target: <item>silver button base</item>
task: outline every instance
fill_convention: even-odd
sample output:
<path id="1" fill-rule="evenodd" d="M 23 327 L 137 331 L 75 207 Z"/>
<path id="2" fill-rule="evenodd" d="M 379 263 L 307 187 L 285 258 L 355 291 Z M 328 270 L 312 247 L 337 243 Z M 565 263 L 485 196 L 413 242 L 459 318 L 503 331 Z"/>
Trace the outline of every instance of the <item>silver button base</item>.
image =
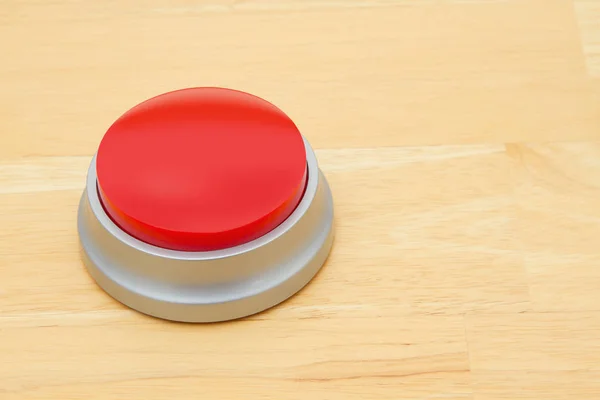
<path id="1" fill-rule="evenodd" d="M 315 155 L 305 139 L 308 173 L 306 190 L 297 208 L 282 224 L 267 234 L 253 241 L 228 249 L 204 252 L 181 252 L 157 247 L 136 239 L 125 232 L 112 222 L 100 202 L 97 189 L 96 158 L 92 160 L 88 173 L 86 187 L 80 202 L 78 214 L 78 228 L 84 264 L 99 286 L 115 299 L 129 307 L 146 314 L 169 320 L 188 322 L 213 322 L 235 319 L 257 313 L 276 305 L 296 293 L 312 279 L 327 259 L 333 242 L 333 200 L 327 181 L 319 169 Z"/>

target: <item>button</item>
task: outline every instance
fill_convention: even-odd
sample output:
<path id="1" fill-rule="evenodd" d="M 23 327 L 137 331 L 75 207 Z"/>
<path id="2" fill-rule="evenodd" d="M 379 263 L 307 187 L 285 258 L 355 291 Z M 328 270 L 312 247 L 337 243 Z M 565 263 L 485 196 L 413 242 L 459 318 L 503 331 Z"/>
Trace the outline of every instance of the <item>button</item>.
<path id="1" fill-rule="evenodd" d="M 291 119 L 281 110 L 267 101 L 247 93 L 225 88 L 189 88 L 163 94 L 138 104 L 118 118 L 106 131 L 91 162 L 78 211 L 78 231 L 84 265 L 99 287 L 126 306 L 154 317 L 183 322 L 214 322 L 240 318 L 266 310 L 293 296 L 313 278 L 325 263 L 333 245 L 334 231 L 333 199 L 327 180 L 319 168 L 314 151 Z"/>
<path id="2" fill-rule="evenodd" d="M 143 241 L 165 248 L 189 251 L 215 250 L 235 246 L 255 239 L 272 230 L 288 217 L 298 204 L 306 185 L 306 155 L 302 138 L 296 126 L 288 116 L 267 101 L 243 92 L 217 88 L 192 88 L 168 93 L 148 100 L 128 111 L 108 129 L 99 147 L 97 159 L 98 187 L 104 207 L 115 223 L 127 232 Z"/>

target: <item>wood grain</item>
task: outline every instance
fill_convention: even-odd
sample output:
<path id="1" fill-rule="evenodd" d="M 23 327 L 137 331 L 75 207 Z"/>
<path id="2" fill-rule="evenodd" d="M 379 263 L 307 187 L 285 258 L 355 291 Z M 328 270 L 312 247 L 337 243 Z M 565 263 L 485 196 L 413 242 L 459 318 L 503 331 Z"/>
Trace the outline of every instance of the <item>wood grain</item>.
<path id="1" fill-rule="evenodd" d="M 575 0 L 575 8 L 579 23 L 581 34 L 581 38 L 582 46 L 589 74 L 593 77 L 600 78 L 600 33 L 598 29 L 600 22 L 600 3 L 593 0 Z"/>
<path id="2" fill-rule="evenodd" d="M 523 251 L 524 263 L 529 278 L 531 299 L 534 308 L 539 311 L 600 310 L 600 272 L 597 267 L 600 263 L 600 206 L 600 142 L 520 145 L 511 148 L 521 164 L 522 173 L 516 187 L 517 196 L 520 207 L 519 227 L 520 245 Z"/>
<path id="3" fill-rule="evenodd" d="M 82 395 L 92 393 L 99 398 L 132 390 L 137 386 L 180 386 L 174 394 L 186 397 L 202 395 L 220 399 L 243 396 L 269 398 L 271 393 L 283 393 L 290 398 L 305 398 L 310 392 L 321 396 L 342 386 L 348 397 L 359 399 L 368 396 L 385 395 L 396 386 L 409 382 L 407 393 L 419 397 L 437 393 L 449 393 L 457 399 L 469 398 L 469 378 L 462 317 L 424 316 L 405 317 L 392 311 L 373 319 L 370 313 L 347 314 L 342 323 L 336 319 L 308 318 L 299 323 L 297 319 L 248 320 L 235 323 L 199 327 L 188 325 L 158 322 L 127 312 L 93 313 L 42 316 L 33 326 L 29 317 L 6 318 L 4 322 L 0 350 L 8 356 L 21 359 L 19 366 L 4 364 L 0 371 L 9 381 L 18 382 L 20 394 L 37 398 Z M 63 360 L 59 369 L 48 371 L 46 367 L 59 359 Z M 90 346 L 89 337 L 97 337 L 97 342 Z M 437 330 L 427 330 L 432 325 L 439 326 Z"/>
<path id="4" fill-rule="evenodd" d="M 599 68 L 600 8 L 595 0 L 210 0 L 142 1 L 6 0 L 0 8 L 0 233 L 0 399 L 107 399 L 111 398 L 308 399 L 596 400 L 600 398 L 600 268 L 600 77 Z M 218 85 L 249 91 L 274 102 L 290 115 L 310 141 L 334 192 L 337 228 L 334 249 L 326 265 L 309 286 L 280 306 L 239 321 L 206 326 L 163 322 L 129 310 L 101 291 L 82 267 L 77 243 L 76 212 L 90 159 L 107 127 L 123 112 L 141 100 L 168 90 L 198 85 Z"/>

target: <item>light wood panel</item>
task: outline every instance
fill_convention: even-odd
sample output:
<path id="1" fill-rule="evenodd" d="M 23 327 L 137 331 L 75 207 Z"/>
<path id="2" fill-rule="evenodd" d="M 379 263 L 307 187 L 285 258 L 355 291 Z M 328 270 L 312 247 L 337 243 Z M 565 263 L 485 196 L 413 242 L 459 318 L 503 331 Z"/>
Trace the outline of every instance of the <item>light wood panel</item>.
<path id="1" fill-rule="evenodd" d="M 505 371 L 472 372 L 473 384 L 476 392 L 474 400 L 513 400 L 518 399 L 537 400 L 541 399 L 548 400 L 566 400 L 570 399 L 589 400 L 596 400 L 600 391 L 600 372 L 594 371 L 580 370 L 576 371 L 547 371 L 543 372 L 537 371 L 521 371 L 517 372 Z"/>
<path id="2" fill-rule="evenodd" d="M 142 1 L 7 0 L 0 7 L 0 287 L 0 399 L 208 398 L 213 399 L 412 399 L 494 400 L 498 399 L 591 400 L 600 399 L 600 271 L 600 139 L 599 6 L 595 0 L 212 0 Z M 325 267 L 301 293 L 277 307 L 237 322 L 206 325 L 175 324 L 145 317 L 120 305 L 99 289 L 84 270 L 78 254 L 76 211 L 90 160 L 105 130 L 120 114 L 141 100 L 168 90 L 195 85 L 217 85 L 246 90 L 270 100 L 290 114 L 313 146 L 334 193 L 337 229 L 334 249 Z"/>
<path id="3" fill-rule="evenodd" d="M 469 375 L 462 317 L 424 316 L 407 317 L 390 310 L 373 319 L 371 313 L 346 313 L 342 323 L 337 319 L 315 318 L 283 320 L 250 320 L 203 326 L 159 322 L 130 312 L 76 313 L 3 318 L 0 334 L 0 350 L 5 357 L 19 363 L 0 363 L 0 374 L 8 385 L 4 387 L 11 395 L 32 398 L 104 398 L 125 393 L 145 397 L 205 397 L 217 399 L 240 398 L 271 398 L 277 392 L 291 399 L 301 399 L 307 396 L 325 396 L 333 391 L 348 399 L 361 399 L 367 396 L 393 399 L 401 384 L 404 395 L 424 398 L 442 396 L 457 400 L 470 398 Z"/>
<path id="4" fill-rule="evenodd" d="M 503 144 L 441 147 L 371 149 L 333 149 L 316 151 L 322 167 L 326 172 L 335 196 L 338 230 L 336 242 L 354 244 L 350 246 L 336 246 L 325 269 L 316 279 L 324 283 L 309 286 L 298 300 L 308 310 L 325 303 L 335 307 L 370 307 L 391 306 L 411 312 L 458 314 L 471 310 L 522 311 L 529 308 L 527 280 L 515 239 L 517 210 L 511 181 L 515 162 L 507 155 Z M 0 201 L 5 231 L 0 237 L 0 248 L 8 263 L 22 265 L 17 271 L 7 268 L 0 271 L 0 280 L 4 275 L 8 297 L 1 303 L 5 312 L 102 309 L 119 306 L 100 291 L 94 290 L 86 273 L 80 266 L 75 225 L 75 210 L 83 188 L 87 164 L 82 157 L 36 158 L 7 164 L 0 169 L 10 172 L 10 182 L 5 185 Z M 56 296 L 56 286 L 45 284 L 50 278 L 61 288 L 61 296 Z M 14 246 L 15 242 L 28 244 L 30 252 Z M 365 235 L 364 226 L 377 228 Z M 289 303 L 296 313 L 296 299 Z M 43 267 L 50 270 L 44 274 L 38 273 Z M 48 204 L 56 204 L 49 212 Z"/>
<path id="5" fill-rule="evenodd" d="M 476 400 L 515 399 L 597 399 L 600 392 L 600 365 L 597 361 L 600 356 L 600 347 L 597 340 L 597 334 L 600 328 L 600 312 L 573 312 L 571 313 L 536 313 L 493 315 L 471 315 L 466 317 L 467 339 L 469 343 L 470 366 L 472 373 L 472 381 Z"/>
<path id="6" fill-rule="evenodd" d="M 597 361 L 600 356 L 600 344 L 597 340 L 597 334 L 600 327 L 600 312 L 579 312 L 577 313 L 535 313 L 513 314 L 474 314 L 466 317 L 467 339 L 469 343 L 470 363 L 472 371 L 576 371 L 580 370 L 593 371 L 600 371 L 600 365 Z"/>
<path id="7" fill-rule="evenodd" d="M 109 124 L 133 104 L 167 90 L 196 85 L 222 85 L 249 91 L 273 101 L 291 115 L 315 147 L 365 147 L 399 145 L 478 143 L 530 140 L 577 140 L 595 138 L 600 127 L 587 82 L 586 66 L 571 2 L 560 0 L 515 0 L 488 2 L 438 1 L 365 2 L 343 1 L 284 2 L 271 8 L 273 2 L 198 2 L 181 1 L 165 3 L 112 0 L 95 6 L 87 2 L 10 2 L 0 29 L 0 47 L 4 48 L 3 89 L 0 93 L 0 115 L 5 132 L 18 132 L 21 140 L 0 136 L 0 156 L 91 155 Z"/>
<path id="8" fill-rule="evenodd" d="M 590 75 L 595 78 L 600 78 L 600 32 L 598 28 L 600 25 L 600 3 L 594 0 L 574 0 L 576 13 L 579 24 L 581 35 L 581 39 L 584 55 L 586 59 L 586 64 Z"/>
<path id="9" fill-rule="evenodd" d="M 511 152 L 519 161 L 522 170 L 516 188 L 520 208 L 519 223 L 520 244 L 523 251 L 525 267 L 528 273 L 534 309 L 545 311 L 578 310 L 600 310 L 600 271 L 598 267 L 600 263 L 600 142 L 560 143 L 511 146 Z"/>

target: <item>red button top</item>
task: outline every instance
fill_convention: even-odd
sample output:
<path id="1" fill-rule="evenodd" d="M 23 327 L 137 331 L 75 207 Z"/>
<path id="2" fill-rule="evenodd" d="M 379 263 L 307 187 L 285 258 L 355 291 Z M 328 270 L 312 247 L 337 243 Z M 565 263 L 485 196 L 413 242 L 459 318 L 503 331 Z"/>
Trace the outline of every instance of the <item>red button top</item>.
<path id="1" fill-rule="evenodd" d="M 303 140 L 295 124 L 280 110 L 268 102 L 243 92 L 218 88 L 191 88 L 164 94 L 141 103 L 124 114 L 108 129 L 99 147 L 96 163 L 99 192 L 106 211 L 116 224 L 134 237 L 154 245 L 175 250 L 196 251 L 214 250 L 235 246 L 255 239 L 272 230 L 290 215 L 302 197 L 306 182 L 306 155 Z"/>

